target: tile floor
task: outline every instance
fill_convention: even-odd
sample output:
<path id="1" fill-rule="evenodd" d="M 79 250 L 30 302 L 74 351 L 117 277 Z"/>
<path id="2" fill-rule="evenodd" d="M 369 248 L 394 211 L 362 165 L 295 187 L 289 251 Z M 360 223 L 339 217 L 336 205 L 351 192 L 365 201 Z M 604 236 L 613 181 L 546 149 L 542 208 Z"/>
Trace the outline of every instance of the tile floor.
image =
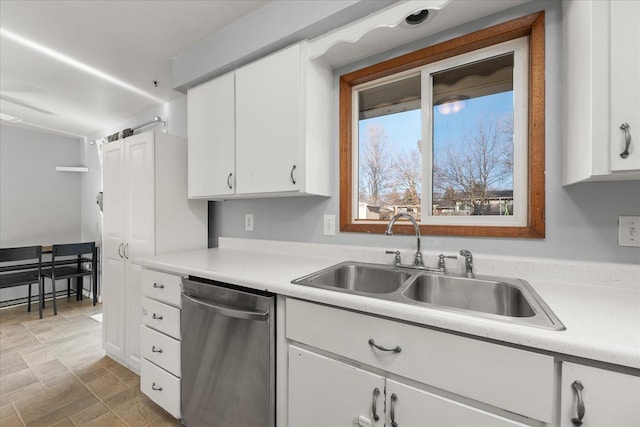
<path id="1" fill-rule="evenodd" d="M 101 323 L 90 317 L 102 312 L 101 304 L 93 306 L 90 300 L 78 301 L 72 296 L 69 300 L 65 297 L 58 298 L 58 315 L 54 317 L 50 302 L 45 310 L 44 319 L 38 319 L 37 309 L 28 314 L 24 305 L 0 310 L 0 427 L 30 426 L 132 426 L 177 426 L 178 422 L 140 392 L 139 376 L 120 365 L 106 356 L 101 345 Z"/>

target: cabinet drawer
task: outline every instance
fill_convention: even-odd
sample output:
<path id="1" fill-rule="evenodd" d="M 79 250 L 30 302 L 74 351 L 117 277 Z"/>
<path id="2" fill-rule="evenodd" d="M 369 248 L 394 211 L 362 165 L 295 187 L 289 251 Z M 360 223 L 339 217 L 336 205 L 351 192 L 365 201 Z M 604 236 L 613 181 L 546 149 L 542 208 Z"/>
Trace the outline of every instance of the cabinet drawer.
<path id="1" fill-rule="evenodd" d="M 174 417 L 181 418 L 180 403 L 180 379 L 176 377 L 145 359 L 141 360 L 141 370 L 140 383 L 141 391 Z"/>
<path id="2" fill-rule="evenodd" d="M 180 339 L 180 309 L 168 305 L 145 297 L 142 302 L 143 308 L 142 312 L 143 316 L 143 324 L 148 326 L 151 328 L 164 333 L 176 339 Z"/>
<path id="3" fill-rule="evenodd" d="M 142 271 L 142 291 L 143 295 L 156 300 L 162 301 L 175 306 L 180 307 L 181 305 L 181 287 L 182 277 L 152 270 L 144 269 Z"/>
<path id="4" fill-rule="evenodd" d="M 148 360 L 168 371 L 177 377 L 181 377 L 180 364 L 180 341 L 151 329 L 145 326 L 141 326 L 141 352 L 143 357 Z"/>
<path id="5" fill-rule="evenodd" d="M 554 379 L 554 358 L 547 356 L 403 323 L 293 299 L 287 299 L 286 312 L 286 332 L 287 338 L 411 379 L 532 418 L 547 422 L 552 422 Z M 375 344 L 389 348 L 400 347 L 400 353 L 381 351 L 369 344 L 369 340 L 374 340 Z"/>

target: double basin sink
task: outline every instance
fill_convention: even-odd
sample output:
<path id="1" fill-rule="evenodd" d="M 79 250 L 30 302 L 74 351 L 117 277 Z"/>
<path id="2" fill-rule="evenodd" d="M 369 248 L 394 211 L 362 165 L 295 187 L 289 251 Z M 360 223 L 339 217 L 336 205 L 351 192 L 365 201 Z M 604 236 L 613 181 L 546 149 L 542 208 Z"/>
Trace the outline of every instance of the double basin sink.
<path id="1" fill-rule="evenodd" d="M 565 327 L 530 285 L 526 281 L 519 279 L 478 275 L 471 277 L 422 270 L 356 262 L 344 262 L 292 281 L 296 284 L 344 292 L 434 309 L 445 310 L 473 316 L 554 330 L 563 330 Z"/>

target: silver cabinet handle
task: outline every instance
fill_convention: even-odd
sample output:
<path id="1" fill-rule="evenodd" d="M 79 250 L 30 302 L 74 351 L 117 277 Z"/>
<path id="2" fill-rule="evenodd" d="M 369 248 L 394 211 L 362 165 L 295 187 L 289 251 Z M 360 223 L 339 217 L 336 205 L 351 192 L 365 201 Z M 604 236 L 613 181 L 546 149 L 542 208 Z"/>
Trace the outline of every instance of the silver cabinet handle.
<path id="1" fill-rule="evenodd" d="M 162 320 L 164 316 L 158 315 L 155 313 L 153 313 L 152 316 L 153 319 Z"/>
<path id="2" fill-rule="evenodd" d="M 380 393 L 380 392 L 379 388 L 375 388 L 373 391 L 372 408 L 373 417 L 375 421 L 379 421 L 379 417 L 377 414 L 377 408 L 376 410 L 377 403 L 377 399 Z"/>
<path id="3" fill-rule="evenodd" d="M 157 353 L 163 353 L 163 350 L 155 347 L 156 346 L 152 346 L 152 352 Z"/>
<path id="4" fill-rule="evenodd" d="M 395 406 L 397 402 L 398 399 L 396 394 L 394 392 L 391 396 L 391 403 L 390 414 L 391 426 L 394 427 L 398 427 L 398 425 L 395 421 Z"/>
<path id="5" fill-rule="evenodd" d="M 160 285 L 156 283 L 154 283 L 153 286 L 154 288 L 163 289 L 165 288 L 165 286 L 161 284 Z"/>
<path id="6" fill-rule="evenodd" d="M 572 418 L 572 422 L 575 426 L 579 426 L 583 423 L 582 419 L 584 418 L 585 412 L 585 407 L 584 402 L 582 396 L 582 392 L 584 388 L 583 384 L 577 380 L 570 385 L 576 391 L 577 397 L 577 418 Z"/>
<path id="7" fill-rule="evenodd" d="M 629 129 L 630 127 L 628 123 L 623 123 L 620 127 L 620 128 L 625 134 L 625 147 L 624 152 L 620 153 L 620 157 L 624 159 L 628 157 L 629 153 L 629 149 L 631 142 L 631 135 Z"/>
<path id="8" fill-rule="evenodd" d="M 296 165 L 293 165 L 292 170 L 291 168 L 290 176 L 291 180 L 294 185 L 296 184 L 296 181 L 294 177 L 294 172 L 296 169 Z"/>
<path id="9" fill-rule="evenodd" d="M 368 344 L 373 347 L 381 351 L 399 353 L 401 352 L 401 348 L 398 346 L 391 348 L 384 347 L 377 344 L 375 342 L 373 339 L 369 339 Z"/>
<path id="10" fill-rule="evenodd" d="M 122 252 L 120 251 L 122 251 L 123 243 L 121 242 L 118 248 L 118 253 L 121 259 L 122 258 L 123 258 Z"/>
<path id="11" fill-rule="evenodd" d="M 155 385 L 157 384 L 154 381 L 152 384 L 152 390 L 161 391 L 163 390 L 163 388 Z"/>
<path id="12" fill-rule="evenodd" d="M 231 173 L 229 173 L 227 180 L 227 184 L 230 190 L 231 189 L 233 188 L 231 183 L 231 179 L 233 174 Z"/>
<path id="13" fill-rule="evenodd" d="M 124 257 L 127 261 L 129 258 L 127 252 L 128 250 L 128 243 L 124 245 L 124 249 L 123 251 Z"/>

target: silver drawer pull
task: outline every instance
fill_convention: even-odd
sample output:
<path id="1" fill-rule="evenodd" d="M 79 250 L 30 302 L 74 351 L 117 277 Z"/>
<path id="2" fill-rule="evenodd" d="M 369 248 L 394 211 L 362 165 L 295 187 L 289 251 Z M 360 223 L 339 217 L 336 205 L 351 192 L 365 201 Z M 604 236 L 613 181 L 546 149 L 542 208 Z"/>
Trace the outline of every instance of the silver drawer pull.
<path id="1" fill-rule="evenodd" d="M 628 123 L 623 123 L 620 127 L 620 129 L 624 131 L 625 137 L 625 147 L 624 152 L 620 153 L 620 157 L 624 159 L 628 157 L 629 153 L 629 149 L 631 142 L 631 135 L 629 129 L 630 127 Z"/>
<path id="2" fill-rule="evenodd" d="M 159 315 L 158 315 L 155 313 L 153 313 L 152 317 L 153 319 L 162 320 L 163 318 L 163 316 Z"/>
<path id="3" fill-rule="evenodd" d="M 153 285 L 154 288 L 164 289 L 165 287 L 164 285 L 155 283 Z"/>
<path id="4" fill-rule="evenodd" d="M 152 390 L 158 391 L 162 391 L 163 389 L 162 387 L 156 386 L 156 384 L 154 381 L 152 384 Z"/>
<path id="5" fill-rule="evenodd" d="M 373 417 L 375 421 L 378 421 L 380 417 L 377 414 L 377 399 L 380 393 L 380 389 L 376 387 L 373 391 L 372 408 Z"/>
<path id="6" fill-rule="evenodd" d="M 162 349 L 158 349 L 154 346 L 152 346 L 152 352 L 158 353 L 162 353 L 163 351 Z"/>
<path id="7" fill-rule="evenodd" d="M 395 420 L 395 408 L 398 399 L 396 394 L 394 392 L 391 396 L 391 401 L 390 416 L 391 426 L 394 427 L 398 427 L 398 425 Z"/>
<path id="8" fill-rule="evenodd" d="M 398 346 L 394 348 L 389 348 L 381 346 L 375 343 L 373 339 L 369 339 L 368 343 L 373 347 L 381 351 L 399 353 L 401 352 L 401 348 Z"/>
<path id="9" fill-rule="evenodd" d="M 293 184 L 295 185 L 296 183 L 296 181 L 294 177 L 294 172 L 296 169 L 296 165 L 293 165 L 293 166 L 290 172 L 290 178 Z"/>
<path id="10" fill-rule="evenodd" d="M 576 391 L 577 395 L 577 412 L 578 418 L 572 418 L 572 422 L 574 426 L 579 426 L 583 424 L 583 420 L 585 413 L 585 407 L 583 399 L 582 394 L 584 387 L 581 381 L 575 380 L 570 386 Z"/>

